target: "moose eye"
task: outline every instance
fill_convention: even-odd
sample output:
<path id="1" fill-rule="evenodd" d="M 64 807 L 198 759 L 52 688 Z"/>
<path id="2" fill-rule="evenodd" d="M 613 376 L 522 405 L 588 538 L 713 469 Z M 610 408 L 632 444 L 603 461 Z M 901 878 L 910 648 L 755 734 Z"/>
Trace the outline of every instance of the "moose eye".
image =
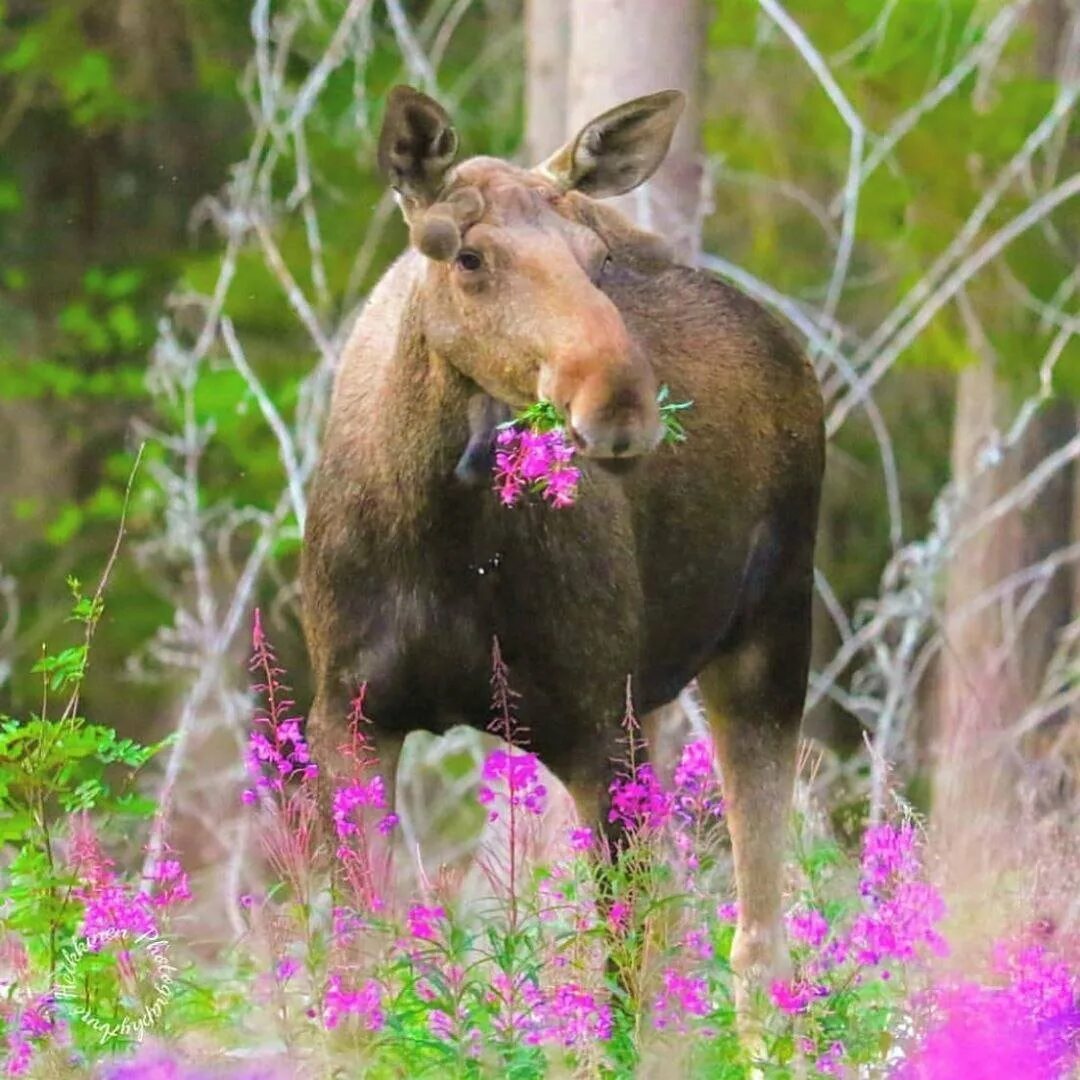
<path id="1" fill-rule="evenodd" d="M 480 253 L 472 249 L 463 249 L 458 254 L 455 261 L 456 265 L 462 270 L 468 272 L 474 272 L 480 269 L 483 265 L 483 259 Z"/>

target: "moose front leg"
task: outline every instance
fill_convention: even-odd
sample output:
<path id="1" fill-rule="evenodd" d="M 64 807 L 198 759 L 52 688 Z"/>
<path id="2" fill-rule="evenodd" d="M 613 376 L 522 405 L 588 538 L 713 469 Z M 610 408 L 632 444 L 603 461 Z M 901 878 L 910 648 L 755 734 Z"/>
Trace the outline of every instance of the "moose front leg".
<path id="1" fill-rule="evenodd" d="M 805 691 L 805 665 L 800 662 L 800 651 L 807 646 L 788 637 L 780 643 L 751 639 L 714 661 L 700 674 L 699 683 L 720 761 L 733 855 L 738 904 L 736 931 L 731 956 L 738 1019 L 744 1040 L 752 1050 L 759 1046 L 759 1028 L 753 1007 L 755 998 L 775 980 L 790 977 L 790 961 L 783 930 L 782 907 L 784 860 L 795 775 L 800 721 Z"/>

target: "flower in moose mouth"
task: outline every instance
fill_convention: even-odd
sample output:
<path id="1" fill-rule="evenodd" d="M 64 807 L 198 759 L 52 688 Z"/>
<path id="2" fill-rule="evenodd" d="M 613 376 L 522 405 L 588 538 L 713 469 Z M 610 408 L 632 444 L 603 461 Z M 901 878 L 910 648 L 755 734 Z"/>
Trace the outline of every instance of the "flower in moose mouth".
<path id="1" fill-rule="evenodd" d="M 561 427 L 544 432 L 513 426 L 500 430 L 496 438 L 495 489 L 503 505 L 514 506 L 529 492 L 538 494 L 555 508 L 571 506 L 576 498 L 580 472 L 571 462 L 574 451 Z"/>
<path id="2" fill-rule="evenodd" d="M 577 498 L 581 471 L 572 464 L 575 451 L 569 439 L 561 416 L 550 402 L 541 400 L 521 412 L 513 421 L 500 427 L 497 434 L 493 486 L 504 506 L 513 507 L 529 493 L 538 495 L 555 508 L 571 507 Z M 662 441 L 673 445 L 685 441 L 687 435 L 678 414 L 692 406 L 693 401 L 671 402 L 668 386 L 661 386 L 657 396 L 664 433 Z"/>

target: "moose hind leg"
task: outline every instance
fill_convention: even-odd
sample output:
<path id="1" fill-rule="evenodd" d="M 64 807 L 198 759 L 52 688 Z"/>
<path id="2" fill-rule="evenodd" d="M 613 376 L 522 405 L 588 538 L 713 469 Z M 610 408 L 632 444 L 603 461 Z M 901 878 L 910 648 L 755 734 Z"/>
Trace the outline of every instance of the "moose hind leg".
<path id="1" fill-rule="evenodd" d="M 801 605 L 788 605 L 776 622 L 764 620 L 756 625 L 763 628 L 714 661 L 700 674 L 699 683 L 720 761 L 733 857 L 739 911 L 730 964 L 736 977 L 736 1006 L 744 1036 L 754 1030 L 751 1006 L 758 992 L 790 974 L 790 961 L 783 933 L 782 908 L 784 861 L 796 767 L 800 721 L 805 692 L 809 647 L 809 617 L 792 620 L 792 611 Z"/>

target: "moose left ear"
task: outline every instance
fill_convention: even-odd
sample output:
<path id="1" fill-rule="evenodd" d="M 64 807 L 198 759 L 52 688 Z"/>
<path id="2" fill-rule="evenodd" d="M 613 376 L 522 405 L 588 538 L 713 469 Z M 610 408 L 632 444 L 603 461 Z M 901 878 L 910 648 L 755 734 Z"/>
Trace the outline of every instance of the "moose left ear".
<path id="1" fill-rule="evenodd" d="M 648 179 L 660 165 L 668 151 L 674 130 L 685 104 L 685 95 L 679 91 L 669 90 L 642 97 L 617 106 L 586 124 L 574 139 L 535 169 L 556 182 L 564 191 L 576 190 L 594 198 L 608 198 L 628 192 Z"/>
<path id="2" fill-rule="evenodd" d="M 435 201 L 443 185 L 446 174 L 455 159 L 458 148 L 458 138 L 446 111 L 431 98 L 408 86 L 396 86 L 390 91 L 378 146 L 378 165 L 389 184 L 405 198 L 422 207 L 426 207 Z"/>

